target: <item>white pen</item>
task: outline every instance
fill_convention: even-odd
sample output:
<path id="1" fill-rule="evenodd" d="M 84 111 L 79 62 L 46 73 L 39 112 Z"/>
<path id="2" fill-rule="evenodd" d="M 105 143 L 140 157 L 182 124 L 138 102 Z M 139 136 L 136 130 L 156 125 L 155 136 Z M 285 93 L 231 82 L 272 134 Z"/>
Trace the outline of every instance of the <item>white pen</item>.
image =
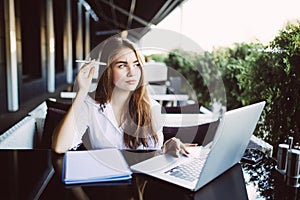
<path id="1" fill-rule="evenodd" d="M 81 63 L 85 63 L 86 64 L 91 62 L 92 60 L 91 61 L 83 60 L 77 60 L 74 62 Z M 102 65 L 106 65 L 106 63 L 97 61 L 95 61 L 95 64 Z"/>

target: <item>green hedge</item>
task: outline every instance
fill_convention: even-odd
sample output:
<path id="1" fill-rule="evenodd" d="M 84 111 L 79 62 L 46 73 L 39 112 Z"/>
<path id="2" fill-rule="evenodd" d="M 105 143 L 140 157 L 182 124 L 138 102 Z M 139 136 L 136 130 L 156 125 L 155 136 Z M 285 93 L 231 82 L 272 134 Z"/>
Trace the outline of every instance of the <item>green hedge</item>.
<path id="1" fill-rule="evenodd" d="M 263 100 L 267 103 L 255 133 L 259 137 L 272 144 L 276 150 L 278 144 L 285 141 L 288 136 L 293 136 L 295 143 L 299 143 L 300 139 L 299 133 L 300 125 L 300 20 L 295 24 L 287 24 L 278 34 L 270 44 L 266 46 L 259 43 L 239 43 L 230 48 L 222 48 L 216 49 L 211 52 L 206 52 L 202 55 L 197 54 L 180 50 L 174 50 L 170 52 L 168 56 L 160 57 L 156 55 L 152 57 L 154 60 L 159 58 L 159 61 L 163 61 L 170 67 L 172 67 L 186 78 L 193 87 L 197 94 L 197 100 L 202 102 L 208 106 L 211 101 L 211 97 L 207 89 L 208 85 L 215 83 L 215 79 L 221 76 L 226 90 L 226 100 L 227 110 L 257 102 Z M 212 86 L 217 90 L 219 85 Z"/>

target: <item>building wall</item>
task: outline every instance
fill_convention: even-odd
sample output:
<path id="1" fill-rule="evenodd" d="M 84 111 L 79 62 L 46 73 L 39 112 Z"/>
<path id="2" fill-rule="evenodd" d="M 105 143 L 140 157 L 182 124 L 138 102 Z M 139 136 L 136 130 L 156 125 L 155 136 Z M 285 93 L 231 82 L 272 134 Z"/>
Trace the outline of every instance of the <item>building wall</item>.
<path id="1" fill-rule="evenodd" d="M 48 58 L 47 49 L 49 45 L 47 41 L 47 31 L 49 31 L 49 27 L 47 23 L 47 0 L 14 0 L 15 9 L 16 32 L 18 83 L 19 107 L 21 107 L 27 102 L 39 96 L 49 93 L 47 88 L 48 64 Z M 67 0 L 52 0 L 53 6 L 53 15 L 55 42 L 55 88 L 59 88 L 63 85 L 67 84 L 66 79 L 67 49 L 67 42 L 68 38 L 72 37 L 72 48 L 68 50 L 72 52 L 73 62 L 73 67 L 72 76 L 75 77 L 77 68 L 76 65 L 75 60 L 78 56 L 76 50 L 77 33 L 78 27 L 77 23 L 78 19 L 77 14 L 78 0 L 70 0 L 71 4 L 71 18 L 72 32 L 71 36 L 67 35 L 66 26 Z M 6 54 L 6 50 L 5 17 L 4 2 L 10 0 L 0 0 L 0 105 L 0 114 L 4 114 L 9 112 L 7 102 L 7 78 L 6 73 L 7 69 Z M 84 26 L 80 28 L 84 31 Z"/>
<path id="2" fill-rule="evenodd" d="M 0 109 L 0 113 L 6 112 L 5 111 L 7 106 L 6 93 L 6 82 L 5 57 L 5 31 L 4 26 L 5 28 L 4 21 L 4 0 L 0 0 L 0 105 L 1 103 Z"/>

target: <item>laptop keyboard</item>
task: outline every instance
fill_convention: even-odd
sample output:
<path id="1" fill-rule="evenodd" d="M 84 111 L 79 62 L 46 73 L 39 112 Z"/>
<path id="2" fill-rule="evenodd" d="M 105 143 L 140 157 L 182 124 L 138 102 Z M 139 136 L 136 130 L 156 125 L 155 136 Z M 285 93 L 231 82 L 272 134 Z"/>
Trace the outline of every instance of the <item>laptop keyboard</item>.
<path id="1" fill-rule="evenodd" d="M 195 157 L 194 157 L 183 163 L 167 171 L 163 173 L 165 173 L 172 176 L 183 179 L 187 181 L 193 182 L 193 181 L 198 179 L 200 175 L 200 173 L 203 167 L 205 162 L 208 155 L 208 151 L 201 151 L 201 153 Z"/>

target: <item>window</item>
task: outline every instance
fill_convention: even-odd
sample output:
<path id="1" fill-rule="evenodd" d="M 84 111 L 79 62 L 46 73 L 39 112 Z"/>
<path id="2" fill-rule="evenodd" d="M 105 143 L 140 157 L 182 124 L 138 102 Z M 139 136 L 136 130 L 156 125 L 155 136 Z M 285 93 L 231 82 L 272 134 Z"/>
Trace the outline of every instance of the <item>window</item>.
<path id="1" fill-rule="evenodd" d="M 22 77 L 22 81 L 25 82 L 32 81 L 30 80 L 41 78 L 42 74 L 41 65 L 41 23 L 40 0 L 28 0 L 24 1 L 20 0 L 17 2 L 19 3 L 20 15 L 21 32 L 22 62 L 22 72 L 21 70 Z"/>

